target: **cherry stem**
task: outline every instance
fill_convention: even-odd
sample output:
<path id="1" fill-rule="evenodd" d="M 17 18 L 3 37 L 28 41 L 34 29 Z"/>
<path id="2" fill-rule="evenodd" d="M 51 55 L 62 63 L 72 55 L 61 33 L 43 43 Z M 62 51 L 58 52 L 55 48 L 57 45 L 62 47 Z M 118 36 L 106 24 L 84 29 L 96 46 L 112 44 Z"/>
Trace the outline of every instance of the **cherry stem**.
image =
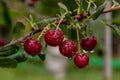
<path id="1" fill-rule="evenodd" d="M 88 37 L 89 35 L 89 25 L 88 27 L 86 23 L 85 25 L 85 29 L 86 27 L 85 33 L 85 37 Z"/>
<path id="2" fill-rule="evenodd" d="M 87 11 L 89 11 L 92 1 L 93 0 L 89 0 L 87 8 Z"/>
<path id="3" fill-rule="evenodd" d="M 80 41 L 79 34 L 79 30 L 80 29 L 76 28 L 77 38 L 77 43 L 78 49 L 78 53 L 80 53 Z"/>
<path id="4" fill-rule="evenodd" d="M 45 31 L 48 29 L 49 25 L 47 25 L 42 31 L 38 37 L 37 39 L 39 40 Z"/>
<path id="5" fill-rule="evenodd" d="M 63 20 L 66 14 L 68 14 L 68 12 L 65 12 L 61 17 L 58 23 L 56 30 L 60 28 L 59 27 Z"/>

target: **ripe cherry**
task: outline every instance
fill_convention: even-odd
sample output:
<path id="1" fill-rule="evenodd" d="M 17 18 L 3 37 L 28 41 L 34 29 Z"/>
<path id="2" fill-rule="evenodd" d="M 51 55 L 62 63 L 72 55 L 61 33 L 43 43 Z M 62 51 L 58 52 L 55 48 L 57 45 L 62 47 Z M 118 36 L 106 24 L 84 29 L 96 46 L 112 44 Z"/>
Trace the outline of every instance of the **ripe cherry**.
<path id="1" fill-rule="evenodd" d="M 24 50 L 30 55 L 34 56 L 40 52 L 41 50 L 41 45 L 39 41 L 36 39 L 31 37 L 27 39 L 24 43 Z"/>
<path id="2" fill-rule="evenodd" d="M 93 50 L 96 46 L 97 42 L 96 37 L 94 36 L 89 37 L 91 38 L 86 38 L 82 39 L 81 44 L 81 46 L 84 50 L 89 51 Z"/>
<path id="3" fill-rule="evenodd" d="M 57 46 L 63 41 L 64 37 L 62 30 L 55 30 L 51 29 L 47 31 L 46 30 L 44 37 L 45 42 L 49 45 L 52 46 Z"/>
<path id="4" fill-rule="evenodd" d="M 75 65 L 79 68 L 83 68 L 87 66 L 89 63 L 89 56 L 87 54 L 83 53 L 79 54 L 76 54 L 74 57 L 74 61 Z"/>
<path id="5" fill-rule="evenodd" d="M 75 42 L 71 40 L 66 40 L 62 42 L 59 46 L 59 50 L 61 54 L 69 58 L 73 57 L 76 53 L 77 51 L 77 46 Z"/>
<path id="6" fill-rule="evenodd" d="M 4 40 L 0 38 L 0 46 L 4 46 L 5 45 L 5 41 Z"/>

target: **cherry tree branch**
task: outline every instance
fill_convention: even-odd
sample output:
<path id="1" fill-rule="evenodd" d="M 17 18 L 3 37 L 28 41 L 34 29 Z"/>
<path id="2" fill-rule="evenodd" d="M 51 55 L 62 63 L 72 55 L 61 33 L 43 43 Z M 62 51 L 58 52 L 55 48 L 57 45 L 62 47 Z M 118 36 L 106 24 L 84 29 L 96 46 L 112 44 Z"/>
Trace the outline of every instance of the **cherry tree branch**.
<path id="1" fill-rule="evenodd" d="M 113 12 L 113 11 L 120 10 L 120 6 L 117 6 L 112 8 L 106 9 L 102 12 L 104 13 Z"/>
<path id="2" fill-rule="evenodd" d="M 30 34 L 35 34 L 43 30 L 44 26 L 42 27 L 38 28 L 40 29 L 30 31 L 30 32 L 16 40 L 4 46 L 5 47 L 16 44 L 20 42 L 22 42 L 28 37 L 32 35 Z M 80 21 L 90 15 L 90 14 L 91 13 L 87 12 L 83 14 L 78 14 L 74 16 L 71 17 L 74 19 L 78 19 Z M 106 9 L 104 9 L 103 12 L 104 13 L 112 12 L 118 10 L 120 10 L 120 6 L 117 6 L 112 8 Z M 68 21 L 65 19 L 64 19 L 60 22 L 64 24 Z M 59 23 L 59 20 L 58 20 L 53 23 L 57 24 Z"/>
<path id="3" fill-rule="evenodd" d="M 5 45 L 4 47 L 5 47 L 16 44 L 23 41 L 32 34 L 32 31 L 30 31 L 30 32 L 26 34 L 18 39 L 10 43 Z"/>

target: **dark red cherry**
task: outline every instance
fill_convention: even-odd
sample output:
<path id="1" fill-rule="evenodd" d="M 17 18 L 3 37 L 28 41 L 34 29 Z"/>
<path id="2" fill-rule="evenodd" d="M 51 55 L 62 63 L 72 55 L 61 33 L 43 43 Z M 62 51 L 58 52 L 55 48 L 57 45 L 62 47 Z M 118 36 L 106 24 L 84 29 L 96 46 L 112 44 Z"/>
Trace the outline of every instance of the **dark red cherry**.
<path id="1" fill-rule="evenodd" d="M 91 51 L 92 50 L 96 47 L 97 43 L 96 37 L 94 36 L 90 36 L 92 37 L 82 39 L 81 43 L 80 43 L 82 48 L 87 51 Z"/>
<path id="2" fill-rule="evenodd" d="M 62 42 L 59 46 L 59 50 L 61 54 L 69 58 L 73 57 L 76 53 L 77 51 L 77 46 L 75 42 L 71 40 L 66 40 Z"/>
<path id="3" fill-rule="evenodd" d="M 52 46 L 57 46 L 62 42 L 64 38 L 64 34 L 63 34 L 62 30 L 55 30 L 51 29 L 47 31 L 46 30 L 44 37 L 45 42 L 49 45 Z"/>
<path id="4" fill-rule="evenodd" d="M 89 63 L 89 56 L 88 55 L 84 53 L 79 53 L 81 54 L 76 54 L 74 57 L 74 63 L 78 68 L 82 68 L 86 67 Z"/>
<path id="5" fill-rule="evenodd" d="M 40 52 L 41 50 L 41 43 L 36 39 L 31 37 L 27 39 L 24 43 L 24 50 L 30 55 L 34 56 Z"/>

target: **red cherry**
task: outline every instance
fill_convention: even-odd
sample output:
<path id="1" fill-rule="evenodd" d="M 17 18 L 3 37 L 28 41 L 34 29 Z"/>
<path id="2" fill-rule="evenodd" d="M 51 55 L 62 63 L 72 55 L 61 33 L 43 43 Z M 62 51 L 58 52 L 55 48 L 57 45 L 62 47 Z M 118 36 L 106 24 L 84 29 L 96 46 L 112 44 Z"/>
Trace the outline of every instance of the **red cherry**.
<path id="1" fill-rule="evenodd" d="M 34 56 L 40 52 L 41 50 L 41 45 L 39 41 L 36 39 L 31 37 L 27 39 L 24 43 L 24 50 L 30 55 Z"/>
<path id="2" fill-rule="evenodd" d="M 82 39 L 81 44 L 81 46 L 84 50 L 89 51 L 93 50 L 96 46 L 97 45 L 97 41 L 95 36 L 91 36 L 90 38 L 86 38 Z"/>
<path id="3" fill-rule="evenodd" d="M 77 51 L 77 46 L 75 42 L 71 40 L 66 40 L 62 42 L 59 46 L 60 53 L 65 56 L 69 58 L 73 57 L 76 53 Z"/>
<path id="4" fill-rule="evenodd" d="M 89 63 L 89 56 L 87 54 L 83 53 L 79 54 L 76 54 L 74 58 L 74 62 L 77 67 L 82 68 L 86 67 Z"/>
<path id="5" fill-rule="evenodd" d="M 5 45 L 5 41 L 4 40 L 0 38 L 0 46 L 4 46 Z"/>
<path id="6" fill-rule="evenodd" d="M 63 41 L 64 37 L 62 30 L 55 30 L 51 29 L 47 31 L 46 30 L 44 37 L 46 43 L 51 46 L 57 46 Z"/>

